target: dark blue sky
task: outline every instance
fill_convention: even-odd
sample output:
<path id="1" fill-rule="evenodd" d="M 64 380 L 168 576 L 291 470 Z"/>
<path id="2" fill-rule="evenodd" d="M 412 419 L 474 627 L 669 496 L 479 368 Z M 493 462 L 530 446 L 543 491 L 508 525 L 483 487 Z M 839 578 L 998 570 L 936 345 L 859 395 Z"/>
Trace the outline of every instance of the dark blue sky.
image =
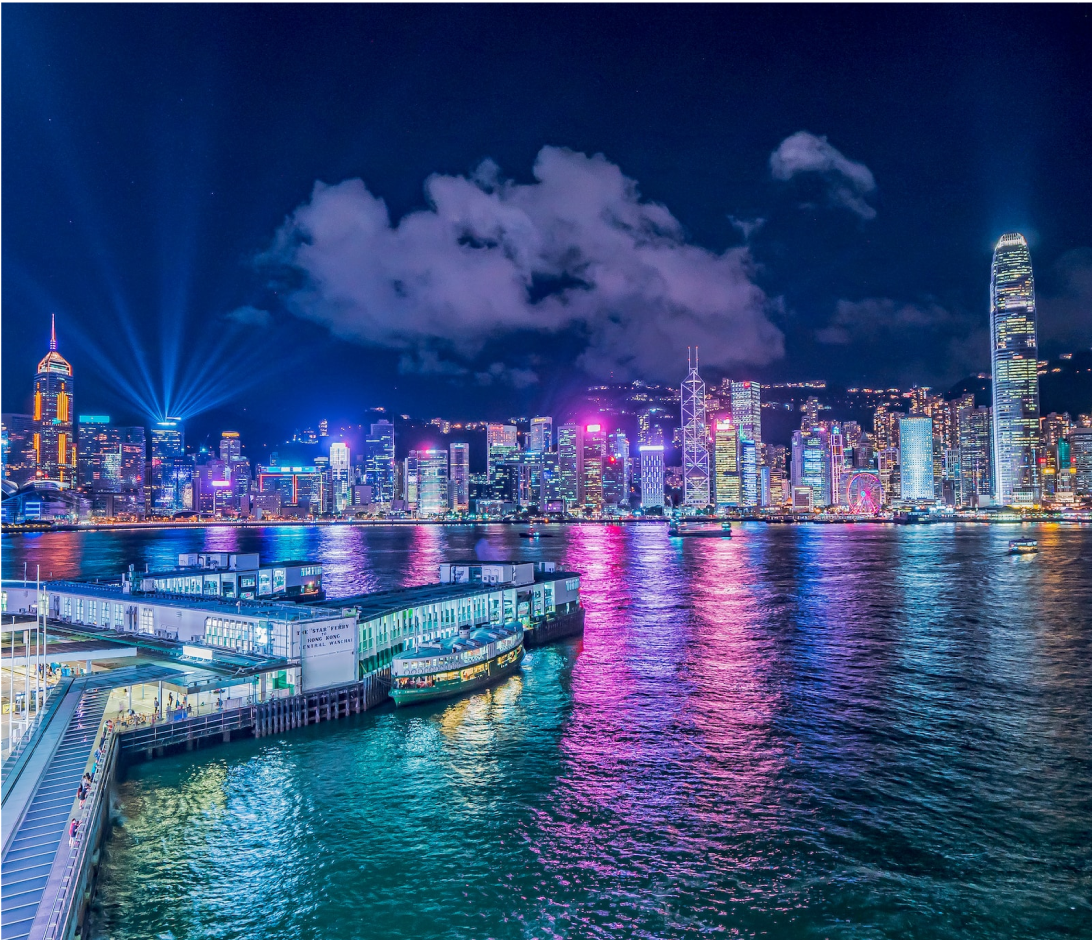
<path id="1" fill-rule="evenodd" d="M 702 342 L 710 377 L 825 378 L 848 384 L 947 383 L 988 366 L 987 293 L 991 245 L 1003 231 L 1022 230 L 1031 241 L 1040 298 L 1040 339 L 1045 354 L 1092 344 L 1092 55 L 1088 6 L 531 7 L 43 6 L 3 6 L 3 409 L 22 410 L 55 312 L 63 351 L 77 368 L 77 411 L 139 417 L 136 397 L 184 411 L 207 409 L 190 423 L 280 428 L 355 418 L 369 405 L 459 418 L 558 409 L 588 375 L 680 380 L 688 342 Z M 390 214 L 364 231 L 379 198 Z M 316 180 L 336 187 L 313 199 Z"/>

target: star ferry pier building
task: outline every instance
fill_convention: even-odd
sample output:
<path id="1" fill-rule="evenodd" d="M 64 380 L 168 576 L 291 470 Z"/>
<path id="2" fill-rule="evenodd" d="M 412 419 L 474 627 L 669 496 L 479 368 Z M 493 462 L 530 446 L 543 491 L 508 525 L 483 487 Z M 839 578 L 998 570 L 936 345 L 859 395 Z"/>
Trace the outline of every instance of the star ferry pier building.
<path id="1" fill-rule="evenodd" d="M 72 938 L 85 919 L 99 857 L 98 846 L 109 827 L 109 787 L 117 764 L 245 735 L 259 737 L 351 715 L 390 701 L 391 664 L 400 654 L 417 655 L 437 644 L 459 644 L 466 633 L 505 633 L 529 648 L 584 631 L 579 575 L 546 563 L 465 561 L 441 565 L 436 583 L 336 600 L 318 600 L 321 572 L 306 564 L 270 566 L 270 598 L 248 597 L 251 574 L 261 595 L 265 568 L 253 557 L 181 559 L 178 570 L 130 575 L 110 583 L 72 581 L 2 582 L 4 682 L 10 701 L 4 728 L 0 937 Z M 93 776 L 83 803 L 74 797 L 86 772 Z"/>

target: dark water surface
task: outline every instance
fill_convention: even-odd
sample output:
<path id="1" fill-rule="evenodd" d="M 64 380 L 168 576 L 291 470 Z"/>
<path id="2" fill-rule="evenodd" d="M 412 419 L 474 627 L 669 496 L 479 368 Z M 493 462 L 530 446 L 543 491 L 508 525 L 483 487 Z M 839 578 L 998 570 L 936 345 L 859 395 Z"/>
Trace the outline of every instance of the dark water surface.
<path id="1" fill-rule="evenodd" d="M 129 563 L 158 565 L 196 548 L 260 550 L 265 557 L 321 559 L 330 596 L 434 580 L 438 562 L 471 555 L 557 559 L 582 571 L 588 630 L 583 640 L 530 652 L 521 674 L 486 692 L 439 705 L 377 712 L 342 722 L 137 765 L 118 789 L 119 818 L 106 854 L 93 932 L 110 938 L 537 938 L 735 936 L 862 938 L 1092 937 L 1092 530 L 1051 526 L 753 526 L 731 540 L 669 540 L 662 527 L 571 526 L 531 545 L 505 527 L 266 528 L 51 534 L 4 539 L 3 574 L 21 574 L 24 560 L 60 575 L 113 575 Z M 1039 538 L 1040 555 L 1013 559 L 1004 548 L 1019 533 Z"/>

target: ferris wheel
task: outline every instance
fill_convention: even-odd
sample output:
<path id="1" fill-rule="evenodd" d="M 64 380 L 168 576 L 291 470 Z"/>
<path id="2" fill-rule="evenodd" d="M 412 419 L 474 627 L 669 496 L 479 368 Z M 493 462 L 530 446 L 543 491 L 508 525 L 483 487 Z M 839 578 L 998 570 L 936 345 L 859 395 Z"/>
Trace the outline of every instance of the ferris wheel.
<path id="1" fill-rule="evenodd" d="M 880 512 L 883 502 L 883 490 L 879 474 L 873 471 L 860 471 L 852 474 L 849 480 L 847 491 L 847 502 L 852 513 L 862 515 L 875 515 Z"/>

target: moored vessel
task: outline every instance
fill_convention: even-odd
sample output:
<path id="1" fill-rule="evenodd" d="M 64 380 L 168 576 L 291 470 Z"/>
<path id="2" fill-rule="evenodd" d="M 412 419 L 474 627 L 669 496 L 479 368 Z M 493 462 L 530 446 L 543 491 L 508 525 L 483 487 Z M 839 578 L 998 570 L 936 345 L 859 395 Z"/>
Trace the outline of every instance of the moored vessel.
<path id="1" fill-rule="evenodd" d="M 507 624 L 474 628 L 463 626 L 456 635 L 428 641 L 395 656 L 391 664 L 391 696 L 399 706 L 450 697 L 481 688 L 500 680 L 518 670 L 524 654 L 523 627 L 518 621 Z"/>

